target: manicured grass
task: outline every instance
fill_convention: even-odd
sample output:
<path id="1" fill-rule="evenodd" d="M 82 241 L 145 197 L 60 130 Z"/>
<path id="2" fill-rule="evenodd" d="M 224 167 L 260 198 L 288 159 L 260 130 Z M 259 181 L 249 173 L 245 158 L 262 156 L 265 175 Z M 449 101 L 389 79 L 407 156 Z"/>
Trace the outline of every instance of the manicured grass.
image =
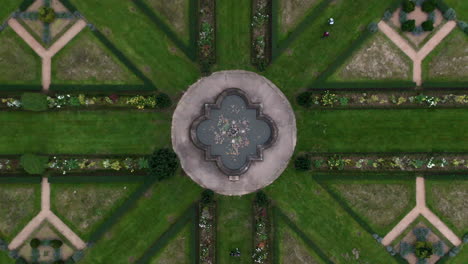
<path id="1" fill-rule="evenodd" d="M 350 263 L 345 255 L 351 255 L 354 248 L 360 250 L 360 261 L 363 263 L 373 263 L 377 260 L 381 263 L 391 264 L 392 263 L 397 263 L 395 259 L 388 254 L 383 247 L 374 240 L 373 237 L 358 225 L 351 216 L 341 209 L 337 203 L 314 179 L 311 173 L 300 173 L 291 168 L 284 172 L 282 176 L 271 185 L 265 189 L 267 193 L 273 200 L 279 209 L 283 211 L 327 256 L 331 260 L 337 264 L 346 264 Z"/>
<path id="2" fill-rule="evenodd" d="M 272 81 L 287 95 L 290 100 L 293 100 L 294 94 L 300 90 L 305 88 L 322 72 L 335 60 L 339 58 L 340 54 L 348 48 L 350 44 L 362 34 L 364 29 L 370 22 L 379 20 L 390 3 L 379 1 L 353 0 L 355 1 L 336 0 L 321 13 L 316 18 L 312 24 L 303 31 L 268 69 L 265 75 Z M 329 17 L 335 18 L 335 24 L 332 28 L 325 23 Z M 328 30 L 331 33 L 330 37 L 326 39 L 321 38 L 323 32 Z"/>
<path id="3" fill-rule="evenodd" d="M 307 246 L 291 229 L 289 229 L 285 223 L 280 220 L 277 227 L 279 229 L 278 232 L 279 237 L 276 239 L 279 239 L 279 250 L 277 258 L 280 258 L 278 263 L 299 264 L 323 264 L 324 262 L 310 249 Z"/>
<path id="4" fill-rule="evenodd" d="M 118 60 L 112 52 L 95 37 L 89 28 L 86 28 L 54 57 L 52 65 L 53 69 L 52 76 L 53 83 L 58 84 L 68 83 L 83 84 L 142 84 L 142 81 L 136 76 Z"/>
<path id="5" fill-rule="evenodd" d="M 4 31 L 0 32 L 0 84 L 34 84 L 40 86 L 40 80 L 41 64 L 39 56 L 18 36 L 14 30 L 8 27 Z"/>
<path id="6" fill-rule="evenodd" d="M 216 21 L 217 25 L 216 34 L 217 63 L 216 70 L 236 69 L 253 70 L 250 62 L 251 48 L 250 23 L 251 25 L 251 0 L 239 0 L 235 1 L 229 0 L 216 0 Z"/>
<path id="7" fill-rule="evenodd" d="M 40 185 L 22 184 L 0 184 L 0 199 L 1 203 L 0 210 L 0 238 L 7 241 L 11 241 L 40 210 L 40 201 L 41 197 L 40 190 Z"/>
<path id="8" fill-rule="evenodd" d="M 21 1 L 4 1 L 6 2 L 2 3 L 2 7 L 0 10 L 0 24 L 4 22 L 4 20 L 6 20 L 9 15 L 19 8 Z"/>
<path id="9" fill-rule="evenodd" d="M 201 188 L 198 186 L 187 177 L 180 174 L 174 177 L 156 184 L 149 189 L 149 190 L 127 214 L 121 218 L 119 222 L 108 231 L 97 244 L 93 248 L 89 249 L 84 259 L 79 263 L 88 264 L 103 264 L 112 263 L 121 264 L 136 261 L 152 244 L 155 241 L 199 198 Z"/>
<path id="10" fill-rule="evenodd" d="M 0 154 L 44 153 L 63 154 L 149 154 L 157 147 L 170 146 L 170 116 L 166 113 L 129 111 L 60 111 L 58 112 L 44 112 L 40 113 L 22 112 L 0 112 L 0 135 Z"/>
<path id="11" fill-rule="evenodd" d="M 9 257 L 7 252 L 0 251 L 0 263 L 5 264 L 13 264 L 15 263 L 15 259 L 14 261 L 13 259 Z"/>
<path id="12" fill-rule="evenodd" d="M 457 16 L 457 19 L 462 20 L 468 20 L 468 2 L 463 0 L 444 0 L 445 3 L 450 7 L 454 8 L 456 12 Z"/>
<path id="13" fill-rule="evenodd" d="M 468 82 L 468 69 L 466 66 L 468 63 L 468 35 L 463 32 L 459 29 L 455 28 L 440 45 L 435 48 L 423 61 L 423 80 L 434 81 L 449 81 Z"/>
<path id="14" fill-rule="evenodd" d="M 234 263 L 252 263 L 253 232 L 252 228 L 252 195 L 248 195 L 246 196 L 238 197 L 218 196 L 217 199 L 218 216 L 217 223 L 217 259 L 219 264 Z M 239 248 L 241 255 L 240 257 L 233 257 L 228 254 L 236 248 Z"/>
<path id="15" fill-rule="evenodd" d="M 382 33 L 379 32 L 374 34 L 361 45 L 337 70 L 327 81 L 371 81 L 376 80 L 380 81 L 391 80 L 393 81 L 400 80 L 410 81 L 412 76 L 412 62 L 397 46 Z"/>
<path id="16" fill-rule="evenodd" d="M 53 184 L 51 190 L 51 194 L 52 210 L 58 214 L 62 220 L 67 222 L 82 239 L 88 240 L 90 233 L 109 216 L 117 208 L 123 204 L 123 203 L 131 194 L 137 188 L 138 184 Z"/>
<path id="17" fill-rule="evenodd" d="M 367 180 L 353 181 L 348 181 L 334 181 L 330 184 L 332 188 L 340 197 L 353 211 L 359 215 L 361 219 L 370 225 L 374 231 L 383 236 L 389 232 L 415 205 L 415 190 L 414 181 L 410 180 L 398 181 Z"/>
<path id="18" fill-rule="evenodd" d="M 119 49 L 149 78 L 153 81 L 157 88 L 171 95 L 175 95 L 186 89 L 189 85 L 196 81 L 199 76 L 198 66 L 183 55 L 161 30 L 160 30 L 134 5 L 133 1 L 124 1 L 104 0 L 100 1 L 90 0 L 69 0 L 87 18 Z M 125 23 L 122 23 L 124 18 Z"/>
<path id="19" fill-rule="evenodd" d="M 345 152 L 429 152 L 466 151 L 468 142 L 466 138 L 468 131 L 468 111 L 461 109 L 440 110 L 426 109 L 416 110 L 358 110 L 296 111 L 298 134 L 298 143 L 296 147 L 296 151 Z"/>
<path id="20" fill-rule="evenodd" d="M 464 180 L 459 180 L 443 181 L 432 179 L 428 179 L 426 182 L 426 192 L 428 205 L 433 211 L 437 215 L 444 220 L 444 221 L 458 236 L 462 237 L 466 234 L 468 234 L 468 181 Z"/>
<path id="21" fill-rule="evenodd" d="M 273 0 L 278 2 L 278 18 L 279 32 L 280 34 L 279 39 L 282 40 L 297 27 L 298 24 L 301 23 L 314 8 L 315 7 L 324 0 Z"/>
<path id="22" fill-rule="evenodd" d="M 167 246 L 160 251 L 159 254 L 156 254 L 151 261 L 150 264 L 169 264 L 178 263 L 182 264 L 187 263 L 191 263 L 189 257 L 190 256 L 189 252 L 189 248 L 191 245 L 191 241 L 190 239 L 191 235 L 191 231 L 190 224 L 189 224 L 172 239 Z"/>
<path id="23" fill-rule="evenodd" d="M 466 246 L 462 246 L 462 248 L 460 252 L 456 257 L 450 258 L 449 259 L 447 262 L 444 263 L 449 264 L 466 264 L 466 260 L 468 259 L 468 246 L 464 245 Z"/>

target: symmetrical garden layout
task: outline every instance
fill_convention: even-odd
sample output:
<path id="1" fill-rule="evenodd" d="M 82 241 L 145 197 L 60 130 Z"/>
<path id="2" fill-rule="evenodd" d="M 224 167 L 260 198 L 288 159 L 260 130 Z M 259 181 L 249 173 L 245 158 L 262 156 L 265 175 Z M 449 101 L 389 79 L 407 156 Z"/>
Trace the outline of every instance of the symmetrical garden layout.
<path id="1" fill-rule="evenodd" d="M 92 264 L 125 263 L 223 263 L 309 263 L 316 264 L 427 263 L 466 264 L 468 256 L 468 22 L 468 1 L 456 0 L 235 0 L 27 0 L 3 2 L 0 11 L 0 263 L 88 263 Z"/>

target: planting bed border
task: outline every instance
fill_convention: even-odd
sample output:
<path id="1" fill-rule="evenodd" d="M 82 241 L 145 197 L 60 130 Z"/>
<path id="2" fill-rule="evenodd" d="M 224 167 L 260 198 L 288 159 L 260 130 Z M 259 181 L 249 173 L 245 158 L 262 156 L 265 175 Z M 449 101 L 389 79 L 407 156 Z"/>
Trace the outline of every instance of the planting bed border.
<path id="1" fill-rule="evenodd" d="M 256 40 L 255 34 L 257 30 L 261 31 L 262 29 L 258 29 L 254 24 L 254 19 L 253 19 L 257 12 L 256 6 L 257 7 L 260 0 L 252 0 L 251 19 L 251 63 L 260 71 L 264 71 L 272 61 L 272 31 L 273 19 L 272 17 L 273 13 L 272 8 L 274 0 L 263 0 L 267 2 L 267 9 L 268 21 L 263 24 L 263 29 L 265 31 L 264 38 L 265 43 L 264 52 L 264 59 L 257 59 L 257 53 L 255 48 Z M 263 67 L 260 63 L 264 63 Z"/>
<path id="2" fill-rule="evenodd" d="M 203 205 L 203 203 L 199 201 L 198 208 L 198 215 L 196 223 L 198 239 L 197 242 L 197 255 L 198 263 L 203 264 L 207 263 L 202 261 L 201 256 L 202 248 L 201 250 L 202 242 L 201 244 L 202 234 L 202 229 L 199 225 L 200 219 L 202 214 L 203 206 L 211 207 L 209 209 L 213 217 L 212 221 L 211 234 L 211 240 L 212 244 L 210 245 L 211 257 L 211 263 L 217 263 L 217 223 L 218 225 L 217 205 L 216 201 L 213 201 L 209 204 Z"/>
<path id="3" fill-rule="evenodd" d="M 252 209 L 253 237 L 253 248 L 252 252 L 256 253 L 255 252 L 259 243 L 263 241 L 258 236 L 256 231 L 257 225 L 257 217 L 265 218 L 264 219 L 266 223 L 266 228 L 268 236 L 265 247 L 266 247 L 267 256 L 266 261 L 260 263 L 265 264 L 273 264 L 275 260 L 274 257 L 275 257 L 273 253 L 274 249 L 273 241 L 274 237 L 273 232 L 273 221 L 272 217 L 273 211 L 270 199 L 268 197 L 269 201 L 267 205 L 262 207 L 255 202 L 257 201 L 253 201 Z M 258 211 L 264 209 L 266 212 L 266 216 L 258 216 Z"/>
<path id="4" fill-rule="evenodd" d="M 206 7 L 211 10 L 212 20 L 208 22 L 211 26 L 213 30 L 213 38 L 211 41 L 211 48 L 210 55 L 207 57 L 202 56 L 201 47 L 200 49 L 199 40 L 202 27 L 202 22 L 204 18 L 200 11 L 197 18 L 198 22 L 197 24 L 198 28 L 197 32 L 198 32 L 196 40 L 197 54 L 198 61 L 202 74 L 208 75 L 211 71 L 210 68 L 217 62 L 216 53 L 217 49 L 216 48 L 217 24 L 216 0 L 198 0 L 198 9 L 196 10 L 201 10 Z"/>

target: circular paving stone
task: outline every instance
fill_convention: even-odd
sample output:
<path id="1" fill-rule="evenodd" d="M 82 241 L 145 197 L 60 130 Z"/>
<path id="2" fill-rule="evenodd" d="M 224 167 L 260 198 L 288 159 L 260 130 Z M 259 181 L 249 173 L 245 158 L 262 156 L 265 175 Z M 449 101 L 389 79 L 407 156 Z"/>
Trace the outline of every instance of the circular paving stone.
<path id="1" fill-rule="evenodd" d="M 282 173 L 287 166 L 295 148 L 296 140 L 296 123 L 294 113 L 286 97 L 274 84 L 262 76 L 252 72 L 236 70 L 217 72 L 208 77 L 202 78 L 188 89 L 179 102 L 173 116 L 172 127 L 172 143 L 175 151 L 179 157 L 182 167 L 189 177 L 203 187 L 225 195 L 241 195 L 253 192 L 270 184 Z"/>

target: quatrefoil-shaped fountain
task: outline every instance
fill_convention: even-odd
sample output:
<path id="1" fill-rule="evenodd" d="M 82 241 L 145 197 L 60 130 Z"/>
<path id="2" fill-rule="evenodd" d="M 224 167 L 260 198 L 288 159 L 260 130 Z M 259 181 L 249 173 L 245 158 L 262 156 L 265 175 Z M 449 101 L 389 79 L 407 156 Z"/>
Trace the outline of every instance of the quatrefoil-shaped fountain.
<path id="1" fill-rule="evenodd" d="M 238 179 L 238 176 L 246 172 L 254 161 L 263 161 L 263 150 L 273 145 L 276 140 L 277 134 L 277 129 L 272 119 L 262 113 L 262 105 L 258 103 L 251 103 L 247 96 L 242 90 L 235 88 L 230 88 L 222 92 L 217 98 L 215 103 L 207 103 L 203 106 L 202 115 L 193 121 L 190 131 L 191 138 L 194 144 L 205 152 L 205 160 L 210 161 L 214 161 L 221 171 L 232 179 Z"/>

